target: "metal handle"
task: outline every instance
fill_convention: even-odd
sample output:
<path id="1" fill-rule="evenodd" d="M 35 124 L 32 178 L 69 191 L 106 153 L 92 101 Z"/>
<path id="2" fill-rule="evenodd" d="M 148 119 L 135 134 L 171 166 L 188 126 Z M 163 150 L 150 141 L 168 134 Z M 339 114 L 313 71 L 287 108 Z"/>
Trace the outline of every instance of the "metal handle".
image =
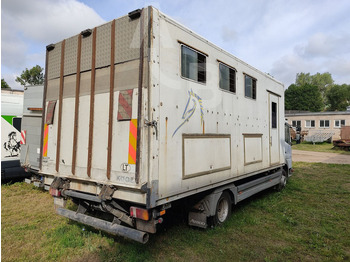
<path id="1" fill-rule="evenodd" d="M 155 128 L 156 140 L 158 140 L 158 134 L 157 121 L 153 120 L 154 121 L 150 121 L 146 119 L 145 120 L 145 124 L 146 126 L 150 126 Z"/>

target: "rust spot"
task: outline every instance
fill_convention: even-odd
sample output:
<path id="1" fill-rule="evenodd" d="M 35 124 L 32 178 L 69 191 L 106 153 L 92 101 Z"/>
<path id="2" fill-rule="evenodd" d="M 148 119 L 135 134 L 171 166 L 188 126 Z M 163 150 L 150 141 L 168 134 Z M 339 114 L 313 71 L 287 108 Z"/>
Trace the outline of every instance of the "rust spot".
<path id="1" fill-rule="evenodd" d="M 166 117 L 165 120 L 165 126 L 166 124 L 165 133 L 165 153 L 164 151 L 165 155 L 165 159 L 167 159 L 167 145 L 168 129 L 168 117 Z"/>

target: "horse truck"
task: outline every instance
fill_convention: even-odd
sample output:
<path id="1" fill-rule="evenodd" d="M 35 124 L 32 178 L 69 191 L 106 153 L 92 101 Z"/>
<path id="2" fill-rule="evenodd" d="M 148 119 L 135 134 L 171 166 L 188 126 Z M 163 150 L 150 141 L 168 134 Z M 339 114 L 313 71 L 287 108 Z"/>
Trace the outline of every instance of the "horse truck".
<path id="1" fill-rule="evenodd" d="M 203 228 L 222 224 L 229 218 L 232 206 L 256 193 L 271 187 L 281 189 L 285 186 L 291 170 L 291 161 L 284 156 L 289 146 L 290 135 L 285 134 L 284 105 L 284 86 L 272 77 L 258 70 L 218 47 L 153 7 L 149 7 L 133 11 L 122 17 L 91 29 L 87 29 L 72 37 L 47 46 L 42 138 L 42 151 L 39 172 L 54 199 L 57 214 L 104 231 L 143 243 L 148 241 L 150 233 L 156 233 L 158 225 L 164 222 L 170 209 L 177 205 L 190 205 L 187 216 L 189 225 Z M 76 211 L 64 207 L 69 198 L 77 205 Z"/>

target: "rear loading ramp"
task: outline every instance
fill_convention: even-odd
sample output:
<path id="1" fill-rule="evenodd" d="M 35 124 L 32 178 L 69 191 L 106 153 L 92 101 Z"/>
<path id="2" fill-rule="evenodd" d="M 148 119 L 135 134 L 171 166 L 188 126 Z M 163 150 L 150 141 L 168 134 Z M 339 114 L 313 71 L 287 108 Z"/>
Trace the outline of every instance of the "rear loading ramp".
<path id="1" fill-rule="evenodd" d="M 138 17 L 131 15 L 125 16 L 93 29 L 85 30 L 80 34 L 47 47 L 47 55 L 45 101 L 45 118 L 43 130 L 43 153 L 41 171 L 46 177 L 46 184 L 50 184 L 55 176 L 68 178 L 72 180 L 71 186 L 76 190 L 99 194 L 97 184 L 110 184 L 131 189 L 130 195 L 135 195 L 148 182 L 147 171 L 147 162 L 140 164 L 140 158 L 147 159 L 147 143 L 145 143 L 144 122 L 146 108 L 142 106 L 147 100 L 147 93 L 142 91 L 148 87 L 148 14 L 147 9 L 143 9 Z M 126 190 L 118 192 L 119 196 L 128 198 Z M 145 203 L 144 196 L 130 198 Z"/>

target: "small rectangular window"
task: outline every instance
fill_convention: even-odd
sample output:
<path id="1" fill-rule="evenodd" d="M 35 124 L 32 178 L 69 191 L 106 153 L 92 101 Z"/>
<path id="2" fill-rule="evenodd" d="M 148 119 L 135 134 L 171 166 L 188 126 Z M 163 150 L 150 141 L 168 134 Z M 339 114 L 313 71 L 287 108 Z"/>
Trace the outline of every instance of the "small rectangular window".
<path id="1" fill-rule="evenodd" d="M 292 121 L 292 126 L 294 127 L 298 127 L 299 126 L 300 128 L 301 125 L 301 121 L 299 120 L 296 120 Z"/>
<path id="2" fill-rule="evenodd" d="M 315 127 L 315 121 L 313 120 L 306 120 L 305 123 L 305 127 L 310 128 L 311 128 Z"/>
<path id="3" fill-rule="evenodd" d="M 232 68 L 225 65 L 221 63 L 219 63 L 219 86 L 221 89 L 229 91 L 235 93 L 236 91 L 236 73 L 235 69 Z"/>
<path id="4" fill-rule="evenodd" d="M 290 127 L 289 125 L 285 123 L 285 142 L 289 144 L 291 144 L 291 136 Z"/>
<path id="5" fill-rule="evenodd" d="M 334 124 L 334 128 L 335 127 L 341 128 L 340 127 L 345 125 L 345 120 L 335 120 Z"/>
<path id="6" fill-rule="evenodd" d="M 272 117 L 271 115 L 272 119 L 271 117 L 272 122 L 272 126 L 270 127 L 275 128 L 277 128 L 277 103 L 273 102 L 272 103 Z"/>
<path id="7" fill-rule="evenodd" d="M 245 75 L 245 97 L 250 97 L 248 98 L 256 99 L 256 79 L 253 78 L 247 75 Z"/>
<path id="8" fill-rule="evenodd" d="M 329 120 L 320 120 L 320 127 L 325 128 L 329 128 Z"/>
<path id="9" fill-rule="evenodd" d="M 186 46 L 182 45 L 181 46 L 181 76 L 201 83 L 205 83 L 206 81 L 206 56 Z"/>
<path id="10" fill-rule="evenodd" d="M 19 133 L 20 131 L 21 133 L 21 122 L 22 118 L 20 117 L 14 117 L 12 120 L 13 127 L 15 127 Z"/>

